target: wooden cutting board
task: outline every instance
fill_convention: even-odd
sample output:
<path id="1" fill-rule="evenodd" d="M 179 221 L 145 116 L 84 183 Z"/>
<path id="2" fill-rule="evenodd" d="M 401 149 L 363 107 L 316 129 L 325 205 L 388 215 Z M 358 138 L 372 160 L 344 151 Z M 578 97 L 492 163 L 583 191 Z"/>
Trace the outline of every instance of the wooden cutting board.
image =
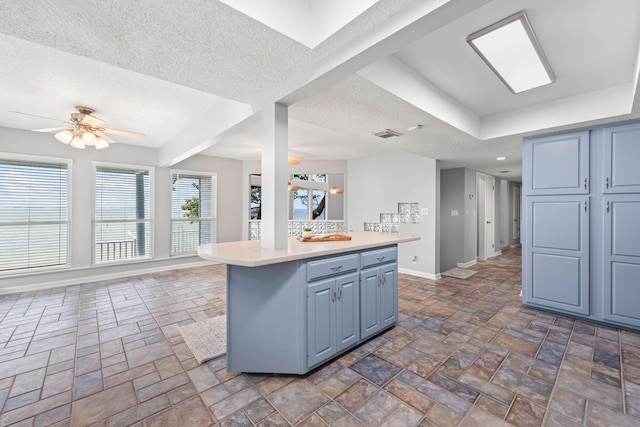
<path id="1" fill-rule="evenodd" d="M 346 241 L 351 240 L 351 236 L 343 234 L 330 234 L 326 235 L 320 235 L 314 236 L 307 238 L 301 236 L 297 236 L 297 239 L 302 242 L 312 242 L 335 241 Z"/>

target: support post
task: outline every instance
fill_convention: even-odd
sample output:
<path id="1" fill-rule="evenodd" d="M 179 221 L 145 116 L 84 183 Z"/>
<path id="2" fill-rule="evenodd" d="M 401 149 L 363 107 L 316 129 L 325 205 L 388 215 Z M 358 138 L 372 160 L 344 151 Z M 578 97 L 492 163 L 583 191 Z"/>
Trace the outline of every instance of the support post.
<path id="1" fill-rule="evenodd" d="M 288 244 L 287 232 L 288 226 L 288 164 L 287 160 L 288 152 L 288 106 L 278 103 L 273 103 L 262 109 L 262 119 L 264 134 L 261 162 L 262 188 L 261 247 L 268 249 L 286 249 Z"/>

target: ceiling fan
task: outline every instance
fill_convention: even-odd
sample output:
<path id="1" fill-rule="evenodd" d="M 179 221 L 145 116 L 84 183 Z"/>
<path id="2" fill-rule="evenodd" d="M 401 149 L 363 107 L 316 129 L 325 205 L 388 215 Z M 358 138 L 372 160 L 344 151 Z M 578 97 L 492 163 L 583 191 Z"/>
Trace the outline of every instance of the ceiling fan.
<path id="1" fill-rule="evenodd" d="M 109 128 L 101 127 L 104 121 L 92 115 L 95 110 L 91 108 L 82 106 L 76 106 L 77 113 L 71 113 L 69 121 L 63 121 L 68 125 L 59 127 L 40 129 L 35 129 L 36 132 L 56 132 L 55 138 L 64 143 L 69 144 L 76 148 L 83 149 L 87 146 L 93 146 L 97 149 L 105 148 L 112 144 L 117 142 L 106 134 L 110 134 L 133 138 L 143 139 L 145 135 L 140 133 Z"/>

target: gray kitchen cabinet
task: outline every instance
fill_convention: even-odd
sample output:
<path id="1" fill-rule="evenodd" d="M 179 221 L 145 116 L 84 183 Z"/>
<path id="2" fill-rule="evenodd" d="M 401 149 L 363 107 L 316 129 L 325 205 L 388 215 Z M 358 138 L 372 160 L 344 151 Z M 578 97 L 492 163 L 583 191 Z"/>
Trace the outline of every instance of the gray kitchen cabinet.
<path id="1" fill-rule="evenodd" d="M 589 196 L 538 196 L 528 198 L 526 207 L 527 223 L 526 260 L 522 259 L 526 266 L 526 293 L 525 298 L 528 303 L 586 315 L 590 314 L 589 296 Z"/>
<path id="2" fill-rule="evenodd" d="M 603 179 L 603 193 L 640 193 L 640 123 L 629 124 L 604 128 Z"/>
<path id="3" fill-rule="evenodd" d="M 227 306 L 227 369 L 232 372 L 303 374 L 361 343 L 364 339 L 393 326 L 398 319 L 397 294 L 397 245 L 386 245 L 375 249 L 371 248 L 331 255 L 253 267 L 227 264 L 227 299 L 232 302 Z M 376 291 L 376 312 L 380 319 L 378 327 L 365 337 L 361 336 L 361 309 L 368 306 L 362 295 L 361 272 L 373 269 L 380 273 L 385 285 Z"/>
<path id="4" fill-rule="evenodd" d="M 396 323 L 398 316 L 398 309 L 397 262 L 397 253 L 393 247 L 393 250 L 387 249 L 383 250 L 371 251 L 362 254 L 362 269 L 360 273 L 360 290 L 361 300 L 360 335 L 362 340 L 366 339 Z"/>
<path id="5" fill-rule="evenodd" d="M 605 238 L 603 259 L 604 263 L 603 276 L 603 318 L 620 324 L 640 327 L 640 194 L 633 195 L 607 195 L 604 199 L 604 234 Z"/>
<path id="6" fill-rule="evenodd" d="M 359 341 L 359 277 L 357 272 L 307 285 L 308 366 L 313 366 L 328 359 Z"/>
<path id="7" fill-rule="evenodd" d="M 640 330 L 640 208 L 640 122 L 628 122 L 597 127 L 587 130 L 565 134 L 527 138 L 523 148 L 524 230 L 523 243 L 523 304 L 626 328 Z"/>
<path id="8" fill-rule="evenodd" d="M 523 162 L 523 190 L 529 195 L 589 194 L 589 154 L 590 148 L 589 131 L 582 131 L 573 133 L 541 137 L 528 140 L 524 147 L 523 155 L 526 165 Z"/>

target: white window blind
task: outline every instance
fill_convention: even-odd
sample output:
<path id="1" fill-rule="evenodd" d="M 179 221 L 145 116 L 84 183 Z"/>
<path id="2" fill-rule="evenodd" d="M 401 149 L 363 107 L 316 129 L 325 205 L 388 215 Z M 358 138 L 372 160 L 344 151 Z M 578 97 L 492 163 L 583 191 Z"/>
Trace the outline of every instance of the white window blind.
<path id="1" fill-rule="evenodd" d="M 150 210 L 151 188 L 151 170 L 142 168 L 125 168 L 97 165 L 95 169 L 95 202 L 94 235 L 95 249 L 93 259 L 95 263 L 115 262 L 139 258 L 151 258 L 151 214 Z"/>
<path id="2" fill-rule="evenodd" d="M 197 251 L 198 245 L 215 242 L 215 200 L 216 176 L 185 173 L 172 172 L 172 228 L 171 251 L 172 255 L 193 253 Z"/>
<path id="3" fill-rule="evenodd" d="M 70 163 L 62 163 L 43 161 L 19 160 L 0 157 L 0 272 L 6 272 L 43 267 L 64 266 L 68 264 L 69 221 L 68 217 L 69 207 L 69 173 Z"/>

